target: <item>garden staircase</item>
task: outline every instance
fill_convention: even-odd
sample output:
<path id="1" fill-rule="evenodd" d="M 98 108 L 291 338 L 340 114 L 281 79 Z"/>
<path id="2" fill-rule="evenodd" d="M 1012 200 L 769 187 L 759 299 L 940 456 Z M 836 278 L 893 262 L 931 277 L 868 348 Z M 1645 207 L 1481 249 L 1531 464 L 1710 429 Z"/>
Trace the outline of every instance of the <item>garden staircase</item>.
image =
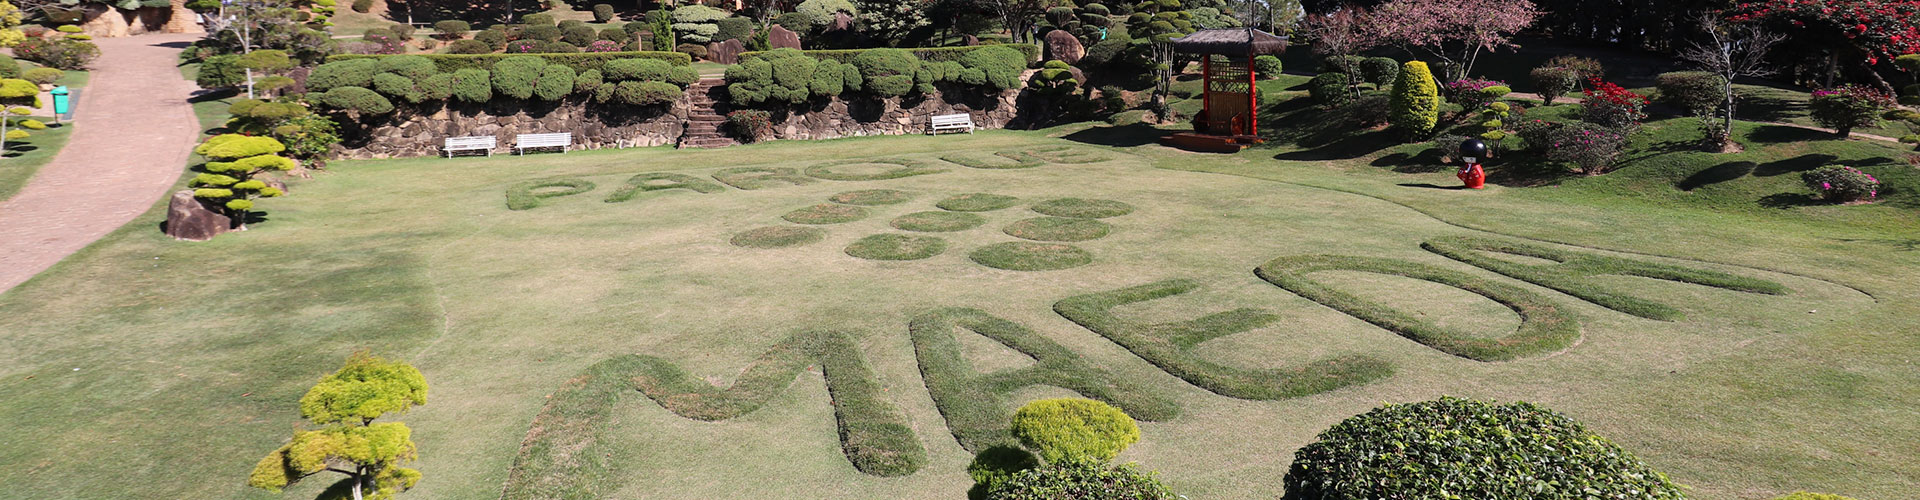
<path id="1" fill-rule="evenodd" d="M 705 78 L 688 88 L 691 105 L 686 128 L 678 143 L 678 148 L 717 148 L 740 144 L 736 140 L 726 135 L 722 130 L 726 118 L 715 109 L 717 101 L 715 95 L 725 83 L 723 78 Z"/>

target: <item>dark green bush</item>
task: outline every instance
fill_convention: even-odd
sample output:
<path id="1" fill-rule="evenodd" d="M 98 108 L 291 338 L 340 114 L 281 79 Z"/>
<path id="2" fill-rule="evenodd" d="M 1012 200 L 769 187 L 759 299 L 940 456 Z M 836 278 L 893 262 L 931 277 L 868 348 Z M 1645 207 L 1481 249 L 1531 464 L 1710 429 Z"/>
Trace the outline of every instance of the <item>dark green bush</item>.
<path id="1" fill-rule="evenodd" d="M 572 69 L 562 65 L 547 65 L 541 71 L 533 89 L 534 96 L 547 101 L 557 101 L 563 99 L 574 90 L 577 74 Z"/>
<path id="2" fill-rule="evenodd" d="M 584 46 L 598 39 L 598 33 L 590 26 L 582 24 L 572 25 L 561 28 L 562 32 L 562 40 L 567 43 L 576 46 Z"/>
<path id="3" fill-rule="evenodd" d="M 674 52 L 631 51 L 627 52 L 548 54 L 532 54 L 554 64 L 561 64 L 573 68 L 576 72 L 599 68 L 609 61 L 620 59 L 657 59 L 676 66 L 689 66 L 692 60 L 687 55 Z M 430 54 L 419 56 L 434 61 L 440 72 L 447 73 L 469 68 L 489 69 L 498 61 L 511 57 L 517 57 L 523 54 Z M 360 59 L 378 59 L 398 56 L 388 55 L 334 55 L 327 59 L 331 62 Z"/>
<path id="4" fill-rule="evenodd" d="M 89 63 L 100 55 L 99 48 L 90 41 L 67 39 L 51 40 L 30 38 L 14 46 L 14 55 L 19 58 L 39 63 L 45 66 L 68 71 L 83 70 Z"/>
<path id="5" fill-rule="evenodd" d="M 551 13 L 536 13 L 527 15 L 522 17 L 522 23 L 530 27 L 543 26 L 554 26 L 555 20 Z"/>
<path id="6" fill-rule="evenodd" d="M 672 103 L 684 94 L 684 90 L 673 84 L 661 81 L 623 81 L 618 84 L 614 94 L 619 102 L 631 105 L 645 106 Z"/>
<path id="7" fill-rule="evenodd" d="M 1020 76 L 1026 68 L 1026 57 L 1017 51 L 1004 46 L 990 46 L 962 53 L 959 61 L 966 69 L 960 77 L 960 82 L 972 85 L 982 85 L 999 90 L 1021 88 Z"/>
<path id="8" fill-rule="evenodd" d="M 401 75 L 392 73 L 381 73 L 375 75 L 372 80 L 373 90 L 391 98 L 404 100 L 413 103 L 419 103 L 424 100 L 424 96 L 417 88 L 416 81 Z"/>
<path id="9" fill-rule="evenodd" d="M 521 33 L 521 39 L 528 39 L 546 41 L 560 41 L 564 36 L 563 31 L 558 26 L 542 25 L 530 25 Z"/>
<path id="10" fill-rule="evenodd" d="M 735 39 L 739 40 L 744 44 L 749 42 L 757 24 L 750 18 L 736 16 L 718 20 L 718 32 L 711 41 L 718 42 Z"/>
<path id="11" fill-rule="evenodd" d="M 812 17 L 804 13 L 794 12 L 788 12 L 780 15 L 774 19 L 773 23 L 796 33 L 806 33 L 811 30 L 812 26 L 811 21 Z"/>
<path id="12" fill-rule="evenodd" d="M 592 9 L 595 22 L 604 23 L 611 21 L 615 16 L 614 7 L 608 4 L 593 4 Z"/>
<path id="13" fill-rule="evenodd" d="M 448 54 L 489 54 L 495 52 L 496 48 L 482 38 L 490 38 L 481 35 L 493 34 L 501 39 L 504 45 L 504 36 L 492 31 L 484 31 L 473 39 L 453 41 L 446 46 L 443 53 Z"/>
<path id="14" fill-rule="evenodd" d="M 592 69 L 576 73 L 574 80 L 574 87 L 573 91 L 576 93 L 589 93 L 600 86 L 603 82 L 603 77 L 601 71 L 597 69 Z"/>
<path id="15" fill-rule="evenodd" d="M 521 56 L 506 59 L 496 63 L 491 71 L 491 78 L 494 94 L 513 99 L 526 99 L 532 97 L 535 84 L 547 63 L 541 58 L 530 56 Z M 572 83 L 569 77 L 569 88 Z"/>
<path id="16" fill-rule="evenodd" d="M 430 76 L 439 72 L 438 68 L 427 58 L 415 55 L 408 55 L 404 56 L 396 56 L 378 59 L 377 71 L 384 73 L 391 73 L 417 80 Z"/>
<path id="17" fill-rule="evenodd" d="M 1341 107 L 1351 101 L 1352 96 L 1349 90 L 1349 81 L 1346 74 L 1339 72 L 1321 72 L 1309 81 L 1309 94 L 1314 101 L 1324 106 L 1333 107 Z"/>
<path id="18" fill-rule="evenodd" d="M 363 87 L 351 86 L 336 87 L 320 95 L 319 102 L 323 105 L 341 110 L 354 111 L 364 114 L 378 115 L 392 112 L 394 108 L 393 104 L 385 97 L 376 92 Z"/>
<path id="19" fill-rule="evenodd" d="M 224 89 L 234 87 L 245 83 L 245 73 L 238 63 L 239 55 L 219 55 L 203 59 L 195 75 L 195 82 L 202 89 Z M 13 67 L 15 74 L 5 78 L 17 78 L 22 76 L 16 63 Z"/>
<path id="20" fill-rule="evenodd" d="M 467 32 L 471 30 L 471 25 L 465 21 L 459 20 L 441 20 L 433 24 L 435 31 L 440 38 L 446 40 L 455 40 L 465 38 Z"/>
<path id="21" fill-rule="evenodd" d="M 923 61 L 959 61 L 968 53 L 991 48 L 1012 49 L 1026 56 L 1019 64 L 1023 67 L 1030 62 L 1038 60 L 1040 53 L 1039 46 L 1030 44 L 987 44 L 989 45 L 948 47 L 917 48 L 897 49 L 908 51 Z M 805 50 L 804 53 L 817 59 L 828 59 L 849 64 L 862 53 L 872 49 L 836 49 L 832 50 Z M 765 51 L 751 51 L 740 54 L 743 59 L 757 56 Z"/>
<path id="22" fill-rule="evenodd" d="M 439 73 L 415 82 L 423 102 L 445 100 L 451 97 L 456 79 L 454 74 L 446 73 Z"/>
<path id="23" fill-rule="evenodd" d="M 1724 99 L 1723 86 L 1725 79 L 1714 73 L 1695 71 L 1661 73 L 1656 79 L 1659 102 L 1678 108 L 1690 114 L 1698 115 L 1716 110 Z"/>
<path id="24" fill-rule="evenodd" d="M 411 24 L 396 23 L 387 28 L 393 34 L 395 39 L 402 41 L 412 41 L 415 29 Z"/>
<path id="25" fill-rule="evenodd" d="M 1582 73 L 1578 70 L 1564 67 L 1544 66 L 1532 70 L 1529 74 L 1537 92 L 1542 95 L 1544 100 L 1543 105 L 1551 105 L 1554 100 L 1567 93 L 1579 88 Z"/>
<path id="26" fill-rule="evenodd" d="M 707 58 L 708 54 L 708 50 L 705 46 L 693 43 L 682 43 L 675 47 L 675 51 L 686 54 L 693 59 L 703 60 Z"/>
<path id="27" fill-rule="evenodd" d="M 1370 83 L 1380 88 L 1384 88 L 1393 84 L 1401 67 L 1401 63 L 1394 59 L 1386 57 L 1372 57 L 1362 60 L 1360 66 L 1361 74 L 1366 83 Z"/>
<path id="28" fill-rule="evenodd" d="M 617 28 L 610 27 L 601 29 L 598 33 L 598 40 L 610 41 L 623 46 L 632 42 L 633 36 L 623 29 Z"/>
<path id="29" fill-rule="evenodd" d="M 12 57 L 0 54 L 0 78 L 18 78 L 21 74 L 22 70 L 19 63 Z"/>
<path id="30" fill-rule="evenodd" d="M 1437 400 L 1384 406 L 1341 422 L 1319 435 L 1318 441 L 1298 450 L 1285 480 L 1288 499 L 1423 498 L 1443 492 L 1454 498 L 1491 499 L 1547 498 L 1597 498 L 1684 499 L 1679 487 L 1626 451 L 1555 411 L 1527 402 L 1500 404 L 1448 397 Z"/>
<path id="31" fill-rule="evenodd" d="M 330 62 L 315 67 L 307 77 L 306 88 L 311 92 L 324 92 L 334 88 L 347 86 L 364 87 L 370 84 L 373 75 L 379 72 L 379 61 L 374 59 L 355 59 Z"/>
<path id="32" fill-rule="evenodd" d="M 490 101 L 492 97 L 492 87 L 490 71 L 481 69 L 462 69 L 452 74 L 453 78 L 451 84 L 451 97 L 460 101 L 471 103 L 484 103 Z"/>
<path id="33" fill-rule="evenodd" d="M 989 500 L 1173 500 L 1178 498 L 1150 472 L 1142 472 L 1133 463 L 1114 466 L 1084 463 L 1071 463 L 1031 468 L 1015 473 L 986 490 L 985 498 Z"/>
<path id="34" fill-rule="evenodd" d="M 1253 61 L 1253 68 L 1257 76 L 1262 79 L 1270 79 L 1278 77 L 1281 73 L 1283 67 L 1280 59 L 1270 55 L 1261 55 L 1255 57 Z"/>
<path id="35" fill-rule="evenodd" d="M 507 36 L 502 30 L 493 30 L 489 29 L 478 32 L 471 39 L 487 47 L 487 52 L 452 52 L 455 53 L 483 53 L 495 51 L 501 49 L 507 41 Z M 457 40 L 454 44 L 458 44 Z"/>

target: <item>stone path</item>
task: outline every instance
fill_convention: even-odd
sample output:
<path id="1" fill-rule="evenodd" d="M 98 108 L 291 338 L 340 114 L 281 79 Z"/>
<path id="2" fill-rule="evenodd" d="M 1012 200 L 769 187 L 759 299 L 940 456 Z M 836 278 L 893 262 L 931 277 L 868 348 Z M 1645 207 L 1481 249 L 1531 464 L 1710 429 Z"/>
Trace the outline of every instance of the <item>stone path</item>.
<path id="1" fill-rule="evenodd" d="M 201 35 L 166 34 L 96 39 L 103 54 L 92 64 L 91 80 L 75 107 L 76 128 L 67 145 L 12 198 L 0 203 L 0 294 L 9 290 L 149 210 L 178 180 L 200 130 L 188 98 L 197 87 L 179 74 L 177 52 Z"/>

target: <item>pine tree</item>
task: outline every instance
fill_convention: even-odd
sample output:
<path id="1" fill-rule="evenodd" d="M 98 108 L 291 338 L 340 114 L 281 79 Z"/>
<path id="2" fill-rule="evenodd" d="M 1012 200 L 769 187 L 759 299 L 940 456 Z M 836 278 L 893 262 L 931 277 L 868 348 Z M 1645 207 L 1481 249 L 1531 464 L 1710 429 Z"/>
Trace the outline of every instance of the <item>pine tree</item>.
<path id="1" fill-rule="evenodd" d="M 415 459 L 418 451 L 405 424 L 396 422 L 372 423 L 375 419 L 390 413 L 401 413 L 426 402 L 427 386 L 423 375 L 407 363 L 379 358 L 362 351 L 352 355 L 341 369 L 324 377 L 299 401 L 303 415 L 322 429 L 296 431 L 290 442 L 261 459 L 250 476 L 248 485 L 277 492 L 311 475 L 331 471 L 348 475 L 354 500 L 385 499 L 412 487 L 422 475 L 416 470 L 399 466 Z"/>

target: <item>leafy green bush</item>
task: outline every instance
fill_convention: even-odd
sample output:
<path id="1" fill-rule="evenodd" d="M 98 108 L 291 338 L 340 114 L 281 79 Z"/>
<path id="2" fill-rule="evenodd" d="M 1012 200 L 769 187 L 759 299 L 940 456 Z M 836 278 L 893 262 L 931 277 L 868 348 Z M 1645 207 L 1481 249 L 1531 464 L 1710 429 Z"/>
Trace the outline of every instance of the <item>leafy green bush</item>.
<path id="1" fill-rule="evenodd" d="M 20 65 L 12 56 L 0 55 L 0 79 L 4 79 L 19 78 L 22 70 Z"/>
<path id="2" fill-rule="evenodd" d="M 703 60 L 707 58 L 708 54 L 707 48 L 703 45 L 695 43 L 682 43 L 675 47 L 675 51 L 686 54 L 692 59 Z"/>
<path id="3" fill-rule="evenodd" d="M 1810 117 L 1821 126 L 1835 129 L 1841 137 L 1848 136 L 1853 128 L 1878 125 L 1880 114 L 1894 104 L 1892 96 L 1873 88 L 1859 85 L 1849 84 L 1837 88 L 1815 91 L 1809 104 Z"/>
<path id="4" fill-rule="evenodd" d="M 1401 65 L 1397 60 L 1386 57 L 1371 57 L 1360 61 L 1360 74 L 1365 82 L 1373 84 L 1377 87 L 1384 88 L 1394 83 L 1400 69 Z"/>
<path id="5" fill-rule="evenodd" d="M 555 26 L 555 19 L 552 14 L 546 13 L 527 14 L 521 18 L 522 23 L 530 27 L 545 26 Z"/>
<path id="6" fill-rule="evenodd" d="M 618 45 L 624 46 L 632 42 L 633 36 L 624 29 L 610 27 L 599 30 L 597 39 L 613 42 Z"/>
<path id="7" fill-rule="evenodd" d="M 374 76 L 371 89 L 387 97 L 402 99 L 414 103 L 424 102 L 424 94 L 418 90 L 416 80 L 392 73 L 381 73 Z"/>
<path id="8" fill-rule="evenodd" d="M 1326 107 L 1342 107 L 1351 102 L 1352 96 L 1349 90 L 1350 84 L 1346 74 L 1338 72 L 1323 72 L 1314 76 L 1309 82 L 1308 88 L 1310 97 L 1316 102 Z"/>
<path id="9" fill-rule="evenodd" d="M 841 79 L 838 75 L 825 74 L 817 70 L 820 63 L 835 64 L 828 61 L 820 61 L 806 56 L 797 50 L 784 48 L 770 51 L 757 58 L 748 59 L 727 68 L 725 75 L 730 100 L 737 106 L 749 106 L 769 101 L 791 103 L 803 102 L 815 95 L 831 96 L 839 94 Z M 815 94 L 815 80 L 819 80 L 820 94 Z"/>
<path id="10" fill-rule="evenodd" d="M 573 91 L 576 93 L 588 93 L 597 88 L 603 83 L 603 77 L 601 71 L 596 69 L 578 72 L 574 79 L 574 87 Z"/>
<path id="11" fill-rule="evenodd" d="M 988 44 L 976 46 L 903 48 L 924 61 L 961 61 L 967 53 L 983 50 L 1010 49 L 1025 55 L 1017 64 L 1023 68 L 1031 61 L 1036 61 L 1040 55 L 1040 50 L 1037 45 L 1025 44 Z M 830 50 L 806 50 L 802 52 L 817 59 L 838 61 L 842 63 L 849 64 L 862 53 L 872 49 L 832 49 Z M 756 57 L 765 51 L 751 51 L 740 54 L 742 59 Z"/>
<path id="12" fill-rule="evenodd" d="M 363 87 L 347 86 L 333 88 L 320 96 L 318 100 L 322 105 L 338 109 L 372 115 L 379 115 L 393 112 L 394 107 L 390 100 L 374 91 Z"/>
<path id="13" fill-rule="evenodd" d="M 1683 499 L 1681 489 L 1626 451 L 1555 411 L 1527 402 L 1500 404 L 1448 397 L 1437 400 L 1384 406 L 1341 422 L 1319 435 L 1318 440 L 1298 450 L 1285 480 L 1288 499 L 1402 498 L 1412 494 L 1423 497 L 1443 492 L 1456 498 L 1594 498 Z"/>
<path id="14" fill-rule="evenodd" d="M 1012 474 L 986 490 L 985 498 L 991 500 L 1173 500 L 1178 498 L 1150 472 L 1141 472 L 1134 463 L 1115 466 L 1083 463 L 1069 463 L 1030 468 Z"/>
<path id="15" fill-rule="evenodd" d="M 1873 176 L 1853 167 L 1829 165 L 1821 167 L 1801 174 L 1805 184 L 1824 199 L 1839 203 L 1848 203 L 1874 200 L 1880 188 L 1880 182 Z"/>
<path id="16" fill-rule="evenodd" d="M 692 60 L 685 54 L 673 52 L 641 51 L 624 52 L 547 54 L 530 54 L 544 59 L 553 64 L 562 64 L 573 68 L 576 72 L 600 68 L 609 61 L 620 59 L 657 59 L 675 66 L 689 66 Z M 415 56 L 431 59 L 442 73 L 449 73 L 468 68 L 489 69 L 497 62 L 512 57 L 518 57 L 525 54 L 427 54 Z M 327 58 L 330 63 L 348 60 L 402 57 L 393 55 L 335 55 Z"/>
<path id="17" fill-rule="evenodd" d="M 672 103 L 685 93 L 683 89 L 670 83 L 659 81 L 623 81 L 618 84 L 614 95 L 620 102 L 631 105 L 643 106 Z"/>
<path id="18" fill-rule="evenodd" d="M 1269 55 L 1261 55 L 1255 57 L 1253 61 L 1253 68 L 1257 76 L 1262 79 L 1270 79 L 1278 77 L 1281 74 L 1283 66 L 1279 58 Z"/>
<path id="19" fill-rule="evenodd" d="M 959 76 L 959 81 L 968 85 L 985 86 L 999 90 L 1021 88 L 1020 75 L 1025 71 L 1028 57 L 1004 45 L 983 47 L 978 49 L 960 53 L 959 61 L 965 69 Z"/>
<path id="20" fill-rule="evenodd" d="M 611 21 L 615 16 L 615 11 L 612 5 L 603 3 L 592 5 L 592 10 L 595 22 L 604 23 Z"/>
<path id="21" fill-rule="evenodd" d="M 451 97 L 460 101 L 471 103 L 484 103 L 490 101 L 492 97 L 492 87 L 490 71 L 480 69 L 463 69 L 452 73 L 451 90 Z"/>
<path id="22" fill-rule="evenodd" d="M 433 24 L 435 31 L 440 38 L 446 40 L 455 40 L 465 38 L 467 32 L 471 30 L 471 26 L 468 22 L 460 20 L 441 20 Z"/>
<path id="23" fill-rule="evenodd" d="M 532 96 L 535 84 L 547 63 L 542 58 L 527 56 L 507 58 L 495 64 L 491 72 L 491 83 L 495 94 L 514 99 L 526 99 Z M 567 85 L 572 84 L 570 77 Z"/>
<path id="24" fill-rule="evenodd" d="M 536 25 L 530 25 L 521 32 L 520 40 L 559 41 L 565 36 L 563 32 L 558 26 Z"/>
<path id="25" fill-rule="evenodd" d="M 212 90 L 230 88 L 244 83 L 245 79 L 244 69 L 238 64 L 239 55 L 228 55 L 213 56 L 203 59 L 195 75 L 195 82 L 200 88 Z M 16 75 L 8 78 L 16 78 L 21 75 Z"/>
<path id="26" fill-rule="evenodd" d="M 850 14 L 858 12 L 853 3 L 848 0 L 805 0 L 796 7 L 795 12 L 806 16 L 811 27 L 822 27 L 834 22 L 836 12 L 842 12 Z M 796 28 L 797 31 L 806 32 Z"/>
<path id="27" fill-rule="evenodd" d="M 598 39 L 598 34 L 592 27 L 582 24 L 580 25 L 571 25 L 561 28 L 562 32 L 562 40 L 567 43 L 576 46 L 584 46 Z"/>
<path id="28" fill-rule="evenodd" d="M 359 13 L 369 13 L 372 7 L 372 0 L 354 0 L 351 6 L 352 10 Z"/>
<path id="29" fill-rule="evenodd" d="M 505 43 L 508 41 L 507 36 L 503 31 L 490 29 L 478 32 L 473 36 L 472 40 L 484 45 L 488 49 L 483 52 L 472 51 L 462 52 L 451 52 L 458 54 L 469 54 L 486 53 L 498 50 L 504 47 Z M 457 45 L 460 42 L 455 41 L 453 45 Z"/>
<path id="30" fill-rule="evenodd" d="M 22 78 L 38 85 L 49 85 L 55 82 L 64 76 L 64 72 L 55 68 L 42 67 L 25 71 Z"/>
<path id="31" fill-rule="evenodd" d="M 736 16 L 720 19 L 717 23 L 718 30 L 712 41 L 718 42 L 728 40 L 739 40 L 744 44 L 749 44 L 752 34 L 758 25 L 750 18 Z"/>
<path id="32" fill-rule="evenodd" d="M 1533 69 L 1530 73 L 1530 78 L 1539 94 L 1543 96 L 1543 105 L 1551 105 L 1554 100 L 1567 93 L 1579 88 L 1581 77 L 1580 71 L 1571 68 L 1548 66 L 1544 66 Z"/>
<path id="33" fill-rule="evenodd" d="M 375 59 L 352 59 L 329 62 L 315 67 L 307 77 L 306 88 L 311 92 L 324 92 L 334 88 L 350 86 L 363 87 L 370 85 L 373 75 L 380 71 L 380 62 Z"/>
<path id="34" fill-rule="evenodd" d="M 1047 463 L 1087 462 L 1102 463 L 1109 461 L 1140 438 L 1140 431 L 1133 419 L 1117 408 L 1099 401 L 1080 398 L 1039 399 L 1022 406 L 1012 417 L 1011 434 Z"/>
<path id="35" fill-rule="evenodd" d="M 1425 62 L 1412 61 L 1404 64 L 1393 89 L 1390 106 L 1390 123 L 1409 137 L 1420 138 L 1431 135 L 1437 123 L 1440 103 L 1437 85 Z"/>
<path id="36" fill-rule="evenodd" d="M 864 52 L 855 58 L 853 64 L 860 72 L 863 78 L 862 90 L 881 97 L 896 97 L 905 95 L 914 91 L 914 76 L 920 67 L 920 60 L 907 51 L 898 49 L 872 49 Z"/>
<path id="37" fill-rule="evenodd" d="M 564 99 L 567 95 L 573 92 L 577 75 L 571 68 L 561 65 L 547 65 L 541 70 L 533 90 L 534 96 L 547 101 L 556 101 Z"/>
<path id="38" fill-rule="evenodd" d="M 375 70 L 382 73 L 391 73 L 413 79 L 421 79 L 440 72 L 432 61 L 425 57 L 414 55 L 401 55 L 377 59 Z"/>
<path id="39" fill-rule="evenodd" d="M 491 54 L 498 48 L 482 40 L 482 35 L 493 34 L 500 37 L 505 36 L 492 31 L 484 31 L 474 39 L 453 41 L 446 46 L 443 53 L 448 54 Z M 500 44 L 505 44 L 504 37 Z"/>
<path id="40" fill-rule="evenodd" d="M 713 41 L 720 30 L 716 22 L 729 17 L 729 13 L 721 9 L 696 4 L 680 6 L 672 11 L 672 30 L 680 36 L 680 41 L 703 44 Z"/>
<path id="41" fill-rule="evenodd" d="M 1724 99 L 1724 87 L 1725 79 L 1714 73 L 1694 71 L 1664 73 L 1657 76 L 1658 101 L 1680 109 L 1690 114 L 1701 115 L 1717 109 Z"/>
<path id="42" fill-rule="evenodd" d="M 68 39 L 53 40 L 30 38 L 13 46 L 15 57 L 39 63 L 44 66 L 70 71 L 85 69 L 88 64 L 100 55 L 98 47 L 89 41 Z"/>

